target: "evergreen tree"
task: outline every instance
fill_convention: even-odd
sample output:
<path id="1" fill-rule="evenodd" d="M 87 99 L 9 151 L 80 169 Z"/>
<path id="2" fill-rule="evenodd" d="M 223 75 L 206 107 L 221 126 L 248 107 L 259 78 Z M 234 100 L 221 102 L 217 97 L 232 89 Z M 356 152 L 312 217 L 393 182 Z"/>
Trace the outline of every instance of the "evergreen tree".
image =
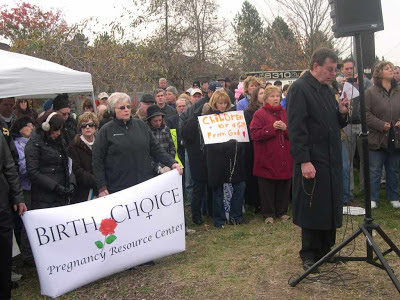
<path id="1" fill-rule="evenodd" d="M 265 30 L 264 29 L 264 25 L 256 8 L 247 1 L 243 1 L 241 12 L 237 13 L 235 20 L 236 23 L 232 24 L 234 29 L 238 46 L 239 57 L 243 65 L 243 71 L 256 71 L 260 70 L 262 64 L 264 63 L 265 59 L 262 54 L 263 43 Z"/>
<path id="2" fill-rule="evenodd" d="M 267 31 L 267 35 L 268 39 L 272 38 L 275 36 L 285 40 L 289 42 L 291 42 L 295 41 L 295 35 L 294 33 L 288 25 L 282 18 L 278 16 L 274 20 L 272 24 L 268 27 Z"/>

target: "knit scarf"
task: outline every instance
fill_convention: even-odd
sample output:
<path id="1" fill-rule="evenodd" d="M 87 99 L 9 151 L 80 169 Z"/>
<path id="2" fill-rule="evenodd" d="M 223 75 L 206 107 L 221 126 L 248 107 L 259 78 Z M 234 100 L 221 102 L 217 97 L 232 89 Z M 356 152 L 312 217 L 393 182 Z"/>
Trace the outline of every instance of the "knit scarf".
<path id="1" fill-rule="evenodd" d="M 265 106 L 266 109 L 272 111 L 279 111 L 283 108 L 282 107 L 280 104 L 277 106 L 272 106 L 268 103 L 266 103 Z"/>

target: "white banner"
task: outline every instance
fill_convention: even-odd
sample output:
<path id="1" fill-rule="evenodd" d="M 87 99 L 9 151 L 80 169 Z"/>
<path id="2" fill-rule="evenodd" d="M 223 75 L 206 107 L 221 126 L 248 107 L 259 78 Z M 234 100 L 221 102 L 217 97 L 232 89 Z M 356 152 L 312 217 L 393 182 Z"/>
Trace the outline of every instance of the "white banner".
<path id="1" fill-rule="evenodd" d="M 102 198 L 73 205 L 47 209 L 34 210 L 26 212 L 23 217 L 23 221 L 26 228 L 34 256 L 39 277 L 42 294 L 52 297 L 56 297 L 84 285 L 99 279 L 149 261 L 184 251 L 185 247 L 185 231 L 182 183 L 181 176 L 174 170 L 135 186 Z"/>
<path id="2" fill-rule="evenodd" d="M 226 113 L 208 115 L 200 116 L 198 118 L 203 137 L 204 143 L 209 144 L 221 143 L 226 142 L 232 139 L 236 139 L 239 142 L 249 142 L 249 137 L 243 111 L 231 111 Z"/>

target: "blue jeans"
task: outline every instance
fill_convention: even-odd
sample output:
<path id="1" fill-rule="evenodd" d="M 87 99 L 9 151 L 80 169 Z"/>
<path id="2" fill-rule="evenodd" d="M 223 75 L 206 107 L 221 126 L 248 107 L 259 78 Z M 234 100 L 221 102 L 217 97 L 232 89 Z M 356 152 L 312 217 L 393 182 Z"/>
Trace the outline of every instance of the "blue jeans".
<path id="1" fill-rule="evenodd" d="M 245 182 L 232 183 L 233 189 L 233 194 L 232 194 L 230 211 L 229 213 L 230 219 L 233 219 L 237 223 L 242 223 L 243 220 L 242 215 L 242 209 L 245 187 L 246 187 Z M 224 196 L 223 191 L 223 185 L 217 187 L 213 187 L 213 218 L 215 227 L 220 227 L 226 224 L 226 218 L 224 205 L 223 200 Z"/>
<path id="2" fill-rule="evenodd" d="M 400 152 L 396 151 L 392 153 L 387 152 L 384 148 L 376 151 L 370 150 L 369 153 L 370 177 L 371 193 L 371 200 L 379 203 L 379 195 L 381 178 L 382 174 L 382 169 L 385 165 L 386 175 L 386 196 L 387 200 L 392 201 L 397 201 L 398 199 L 399 168 L 400 156 Z"/>
<path id="3" fill-rule="evenodd" d="M 342 155 L 343 175 L 343 195 L 342 200 L 343 198 L 343 203 L 346 203 L 354 198 L 354 196 L 350 191 L 350 168 L 347 150 L 346 143 L 344 140 L 342 143 Z"/>

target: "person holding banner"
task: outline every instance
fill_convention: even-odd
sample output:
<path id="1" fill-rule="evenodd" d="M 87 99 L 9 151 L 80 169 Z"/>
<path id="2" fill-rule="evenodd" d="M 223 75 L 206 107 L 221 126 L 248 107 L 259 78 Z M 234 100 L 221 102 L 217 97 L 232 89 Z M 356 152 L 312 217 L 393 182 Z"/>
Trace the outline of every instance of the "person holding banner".
<path id="1" fill-rule="evenodd" d="M 250 127 L 251 136 L 254 142 L 254 165 L 253 174 L 258 177 L 258 181 L 261 203 L 261 212 L 265 220 L 265 224 L 270 224 L 274 222 L 274 218 L 279 218 L 284 222 L 291 218 L 287 215 L 289 202 L 293 162 L 290 153 L 290 146 L 287 128 L 287 119 L 285 110 L 280 106 L 280 88 L 274 85 L 266 87 L 264 93 L 265 105 L 255 112 Z"/>
<path id="2" fill-rule="evenodd" d="M 95 139 L 95 133 L 99 126 L 99 122 L 95 114 L 91 112 L 84 112 L 78 119 L 78 130 L 80 130 L 81 134 L 76 135 L 74 139 L 68 148 L 68 154 L 72 160 L 72 169 L 76 177 L 77 186 L 71 203 L 77 203 L 93 199 L 93 197 L 97 195 L 97 190 L 93 174 L 92 165 L 92 149 Z"/>
<path id="3" fill-rule="evenodd" d="M 28 177 L 31 181 L 32 209 L 50 208 L 70 204 L 76 185 L 75 177 L 72 171 L 72 161 L 68 157 L 66 143 L 61 133 L 64 123 L 63 117 L 60 113 L 49 111 L 37 120 L 38 126 L 34 132 L 32 132 L 30 139 L 27 143 L 25 149 L 26 168 Z"/>
<path id="4" fill-rule="evenodd" d="M 97 135 L 92 150 L 92 163 L 94 176 L 99 193 L 99 197 L 103 197 L 109 194 L 120 191 L 152 178 L 154 175 L 151 165 L 151 156 L 156 161 L 161 163 L 173 169 L 177 169 L 182 176 L 182 170 L 180 166 L 156 141 L 151 131 L 145 123 L 140 120 L 131 117 L 131 99 L 127 94 L 116 92 L 111 95 L 107 102 L 108 110 L 113 116 L 113 120 L 103 126 Z"/>
<path id="5" fill-rule="evenodd" d="M 213 199 L 213 218 L 215 227 L 222 229 L 227 222 L 224 205 L 224 192 L 223 187 L 224 183 L 231 183 L 233 188 L 229 216 L 229 224 L 243 224 L 242 209 L 245 187 L 246 172 L 245 163 L 245 144 L 233 139 L 227 142 L 214 144 L 209 144 L 205 145 L 206 153 L 206 159 L 208 175 L 208 185 L 212 187 Z M 208 104 L 203 105 L 202 115 L 214 114 L 218 114 L 226 112 L 230 110 L 232 106 L 229 95 L 223 89 L 219 89 L 214 92 Z"/>
<path id="6" fill-rule="evenodd" d="M 23 214 L 27 209 L 24 203 L 22 191 L 16 167 L 5 138 L 1 132 L 0 135 L 0 246 L 0 299 L 11 299 L 11 276 L 12 254 L 13 221 L 12 212 L 9 206 L 13 206 L 14 211 L 18 211 L 19 215 Z"/>

